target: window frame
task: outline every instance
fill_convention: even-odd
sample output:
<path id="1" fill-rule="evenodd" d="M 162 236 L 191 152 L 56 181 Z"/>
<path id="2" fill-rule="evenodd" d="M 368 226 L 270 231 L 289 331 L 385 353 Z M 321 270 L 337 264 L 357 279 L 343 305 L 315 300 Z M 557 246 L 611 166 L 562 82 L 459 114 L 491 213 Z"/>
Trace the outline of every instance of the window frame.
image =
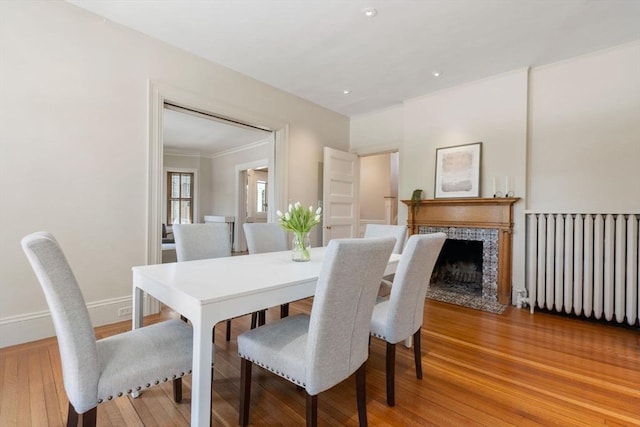
<path id="1" fill-rule="evenodd" d="M 169 181 L 171 174 L 179 173 L 180 174 L 192 174 L 192 181 L 191 198 L 180 198 L 180 200 L 190 200 L 192 205 L 191 210 L 191 223 L 196 223 L 199 216 L 198 209 L 198 169 L 190 168 L 166 167 L 164 168 L 163 197 L 163 201 L 162 222 L 169 226 L 173 225 L 169 221 L 170 216 L 171 202 L 173 200 L 178 200 L 178 199 L 170 197 L 170 185 Z"/>

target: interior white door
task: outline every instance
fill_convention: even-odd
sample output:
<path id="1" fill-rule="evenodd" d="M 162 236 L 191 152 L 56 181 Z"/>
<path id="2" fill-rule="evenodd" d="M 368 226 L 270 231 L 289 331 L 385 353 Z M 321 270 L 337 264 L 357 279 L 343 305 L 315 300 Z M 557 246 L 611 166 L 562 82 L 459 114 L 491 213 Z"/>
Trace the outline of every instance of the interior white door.
<path id="1" fill-rule="evenodd" d="M 359 185 L 359 163 L 357 154 L 345 152 L 327 147 L 324 148 L 323 183 L 323 245 L 327 245 L 330 240 L 337 238 L 349 238 L 357 236 Z"/>

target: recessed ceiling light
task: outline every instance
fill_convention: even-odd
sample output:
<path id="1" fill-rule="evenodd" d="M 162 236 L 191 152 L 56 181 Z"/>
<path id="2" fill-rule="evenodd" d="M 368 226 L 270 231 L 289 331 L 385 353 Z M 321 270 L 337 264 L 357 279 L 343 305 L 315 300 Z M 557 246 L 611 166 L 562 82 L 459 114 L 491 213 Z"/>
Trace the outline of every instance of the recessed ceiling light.
<path id="1" fill-rule="evenodd" d="M 368 18 L 372 18 L 376 16 L 378 12 L 377 11 L 375 8 L 366 8 L 362 10 L 362 13 Z"/>
<path id="2" fill-rule="evenodd" d="M 433 71 L 432 74 L 435 78 L 436 76 L 436 78 L 441 76 L 441 73 L 438 71 Z"/>
<path id="3" fill-rule="evenodd" d="M 343 94 L 347 95 L 351 93 L 351 90 L 345 89 L 344 91 L 343 89 Z"/>

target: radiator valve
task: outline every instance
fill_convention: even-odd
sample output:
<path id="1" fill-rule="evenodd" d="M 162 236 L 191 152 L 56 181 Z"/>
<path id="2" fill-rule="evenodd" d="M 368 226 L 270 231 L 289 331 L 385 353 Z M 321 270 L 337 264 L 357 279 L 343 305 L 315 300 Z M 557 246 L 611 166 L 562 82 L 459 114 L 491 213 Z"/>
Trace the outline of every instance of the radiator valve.
<path id="1" fill-rule="evenodd" d="M 524 289 L 523 289 L 515 291 L 517 292 L 516 305 L 518 309 L 528 306 L 529 302 L 529 300 L 527 296 L 527 291 Z"/>

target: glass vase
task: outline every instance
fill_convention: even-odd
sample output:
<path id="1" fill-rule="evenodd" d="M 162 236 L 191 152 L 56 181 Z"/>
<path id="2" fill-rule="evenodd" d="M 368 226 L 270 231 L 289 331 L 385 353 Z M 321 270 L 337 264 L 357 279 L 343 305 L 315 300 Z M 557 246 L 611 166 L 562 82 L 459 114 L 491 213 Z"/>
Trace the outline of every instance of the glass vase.
<path id="1" fill-rule="evenodd" d="M 303 262 L 310 261 L 310 254 L 309 250 L 311 246 L 310 243 L 310 232 L 294 232 L 292 243 L 292 261 Z"/>

